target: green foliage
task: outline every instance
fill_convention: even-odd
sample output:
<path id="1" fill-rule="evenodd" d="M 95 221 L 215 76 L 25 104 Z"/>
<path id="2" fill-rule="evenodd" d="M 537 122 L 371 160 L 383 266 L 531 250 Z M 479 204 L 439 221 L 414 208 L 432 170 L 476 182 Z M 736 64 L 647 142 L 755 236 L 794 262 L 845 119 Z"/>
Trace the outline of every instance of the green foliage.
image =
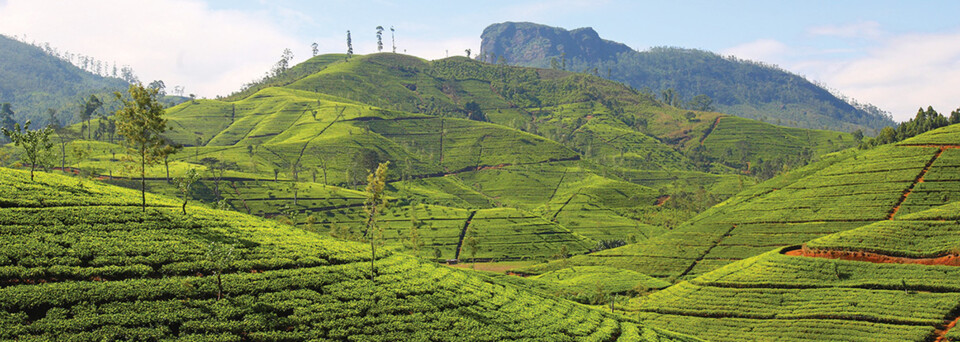
<path id="1" fill-rule="evenodd" d="M 557 67 L 556 58 L 563 58 L 563 69 L 576 71 L 605 70 L 604 76 L 650 93 L 663 94 L 662 101 L 669 105 L 699 110 L 713 109 L 743 117 L 797 127 L 845 131 L 864 130 L 879 130 L 894 123 L 890 115 L 869 104 L 860 104 L 854 100 L 832 94 L 823 87 L 773 65 L 722 56 L 708 51 L 667 47 L 657 47 L 638 52 L 622 44 L 604 40 L 591 28 L 583 28 L 571 31 L 537 24 L 508 22 L 491 25 L 484 30 L 482 37 L 483 54 L 504 55 L 509 64 L 544 68 Z"/>
<path id="2" fill-rule="evenodd" d="M 176 186 L 182 197 L 183 204 L 182 207 L 183 214 L 186 215 L 186 208 L 193 185 L 201 178 L 200 173 L 197 169 L 192 168 L 187 170 L 184 176 L 175 178 L 175 182 Z"/>
<path id="3" fill-rule="evenodd" d="M 189 215 L 181 215 L 175 199 L 150 195 L 148 215 L 140 214 L 138 192 L 93 182 L 80 189 L 72 178 L 42 173 L 31 183 L 26 172 L 0 168 L 0 282 L 0 339 L 179 339 L 399 340 L 553 340 L 694 341 L 689 337 L 653 330 L 622 316 L 606 313 L 480 274 L 435 265 L 386 251 L 377 254 L 377 277 L 367 278 L 369 247 L 359 243 L 340 241 L 238 213 L 193 206 Z M 210 246 L 234 246 L 230 257 L 207 256 Z M 212 273 L 222 277 L 219 286 Z"/>
<path id="4" fill-rule="evenodd" d="M 14 124 L 13 130 L 9 130 L 5 127 L 0 127 L 0 131 L 16 146 L 20 146 L 24 149 L 25 161 L 30 164 L 30 178 L 33 180 L 35 170 L 37 166 L 44 166 L 49 162 L 50 150 L 53 145 L 49 138 L 53 131 L 51 128 L 43 128 L 31 131 L 29 127 L 31 123 L 28 119 L 21 130 L 19 123 Z"/>
<path id="5" fill-rule="evenodd" d="M 930 105 L 926 110 L 920 108 L 916 116 L 908 121 L 898 124 L 895 128 L 885 127 L 876 137 L 868 139 L 860 144 L 861 148 L 867 148 L 901 141 L 935 129 L 953 124 L 952 119 L 955 115 L 951 114 L 951 120 L 938 113 Z"/>
<path id="6" fill-rule="evenodd" d="M 80 118 L 74 118 L 73 113 L 83 114 L 78 112 L 77 104 L 92 95 L 102 98 L 109 97 L 112 92 L 124 89 L 128 83 L 118 78 L 101 76 L 81 69 L 68 62 L 66 54 L 61 54 L 50 48 L 48 44 L 43 48 L 15 40 L 7 36 L 0 35 L 0 79 L 5 80 L 0 86 L 0 103 L 9 103 L 17 112 L 16 121 L 22 123 L 28 120 L 38 124 L 51 124 L 47 110 L 52 109 L 61 114 L 64 124 L 78 122 Z M 114 110 L 117 104 L 110 102 L 103 104 L 110 110 Z"/>
<path id="7" fill-rule="evenodd" d="M 383 243 L 383 229 L 379 223 L 379 218 L 382 214 L 382 211 L 386 209 L 388 203 L 384 191 L 389 162 L 380 163 L 375 171 L 371 172 L 367 178 L 367 184 L 365 191 L 367 198 L 364 202 L 364 212 L 366 216 L 364 227 L 364 237 L 370 242 L 371 254 L 371 260 L 376 259 L 376 246 Z M 371 279 L 375 278 L 376 270 L 375 265 L 371 261 Z"/>
<path id="8" fill-rule="evenodd" d="M 140 171 L 143 210 L 146 210 L 145 191 L 146 166 L 156 163 L 158 158 L 166 154 L 163 149 L 166 145 L 166 141 L 162 135 L 166 130 L 166 121 L 163 117 L 164 113 L 163 106 L 156 101 L 157 89 L 145 89 L 142 84 L 135 84 L 128 87 L 129 99 L 119 92 L 115 93 L 116 98 L 123 103 L 123 108 L 116 113 L 116 118 L 119 124 L 118 133 L 125 138 L 125 144 L 132 153 L 136 153 L 140 161 L 138 170 Z"/>

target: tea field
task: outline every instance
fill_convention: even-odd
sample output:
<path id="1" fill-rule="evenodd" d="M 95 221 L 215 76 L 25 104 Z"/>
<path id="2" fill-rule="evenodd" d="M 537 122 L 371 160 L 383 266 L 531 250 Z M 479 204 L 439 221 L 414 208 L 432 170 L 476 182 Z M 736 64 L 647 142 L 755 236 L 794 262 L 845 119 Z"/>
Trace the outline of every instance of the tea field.
<path id="1" fill-rule="evenodd" d="M 379 252 L 373 260 L 376 269 L 372 274 L 369 245 L 343 241 L 239 213 L 189 205 L 184 215 L 176 199 L 151 195 L 145 212 L 138 206 L 139 194 L 131 190 L 41 172 L 33 183 L 26 172 L 0 168 L 0 254 L 0 338 L 22 340 L 149 340 L 170 339 L 239 341 L 244 340 L 464 340 L 691 341 L 695 339 L 649 328 L 632 319 L 547 296 L 480 274 L 448 268 L 388 250 Z"/>

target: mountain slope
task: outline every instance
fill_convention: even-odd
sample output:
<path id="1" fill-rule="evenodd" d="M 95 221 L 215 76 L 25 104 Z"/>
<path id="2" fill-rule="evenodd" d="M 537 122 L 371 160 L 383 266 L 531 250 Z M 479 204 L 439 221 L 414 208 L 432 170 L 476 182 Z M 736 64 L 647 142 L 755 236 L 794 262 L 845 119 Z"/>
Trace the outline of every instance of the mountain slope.
<path id="1" fill-rule="evenodd" d="M 828 152 L 854 145 L 851 134 L 786 128 L 712 112 L 689 111 L 667 106 L 618 83 L 592 76 L 559 71 L 492 65 L 460 57 L 429 62 L 415 57 L 386 53 L 344 59 L 340 56 L 318 56 L 291 69 L 298 75 L 275 80 L 284 86 L 254 87 L 236 100 L 196 100 L 168 109 L 169 138 L 188 147 L 170 159 L 170 175 L 180 176 L 190 167 L 204 171 L 203 187 L 196 198 L 211 202 L 223 199 L 230 208 L 246 213 L 292 221 L 303 227 L 346 237 L 359 234 L 362 218 L 362 196 L 353 190 L 362 189 L 366 174 L 380 162 L 392 161 L 387 190 L 394 201 L 385 215 L 386 238 L 391 244 L 409 246 L 414 226 L 424 245 L 415 252 L 435 259 L 544 260 L 563 254 L 584 254 L 603 240 L 642 241 L 654 237 L 756 181 L 749 174 L 764 175 L 799 166 Z M 133 176 L 118 166 L 124 149 L 109 144 L 78 141 L 72 144 L 91 152 L 86 162 L 67 156 L 71 165 L 84 167 L 120 185 Z M 148 170 L 150 191 L 176 194 L 162 166 Z M 491 123 L 466 119 L 468 103 L 475 103 Z M 744 128 L 752 132 L 751 139 L 741 139 Z M 726 153 L 732 148 L 744 148 L 741 154 Z"/>
<path id="2" fill-rule="evenodd" d="M 61 123 L 75 122 L 74 117 L 78 111 L 79 102 L 94 94 L 104 101 L 111 99 L 113 91 L 125 91 L 128 84 L 120 79 L 102 77 L 83 70 L 59 58 L 50 55 L 37 47 L 0 35 L 0 90 L 0 102 L 10 102 L 16 114 L 15 119 L 21 123 L 28 119 L 41 124 L 47 124 L 47 109 L 57 110 Z"/>
<path id="3" fill-rule="evenodd" d="M 136 340 L 170 338 L 233 340 L 304 340 L 308 339 L 353 340 L 447 340 L 656 341 L 693 339 L 649 329 L 626 318 L 529 291 L 481 275 L 428 263 L 386 250 L 375 257 L 376 271 L 371 279 L 370 251 L 368 245 L 336 240 L 242 214 L 188 206 L 186 215 L 181 213 L 177 200 L 151 195 L 146 213 L 140 211 L 137 192 L 41 172 L 33 183 L 25 172 L 0 168 L 0 245 L 0 339 L 109 339 Z M 210 275 L 222 263 L 223 277 Z M 218 299 L 218 283 L 222 277 L 223 299 Z"/>
<path id="4" fill-rule="evenodd" d="M 958 200 L 955 190 L 960 182 L 954 171 L 960 163 L 960 153 L 955 143 L 960 137 L 960 125 L 953 125 L 928 132 L 902 142 L 862 151 L 849 150 L 826 156 L 820 161 L 754 186 L 705 211 L 675 230 L 640 243 L 573 258 L 567 262 L 572 265 L 606 265 L 638 271 L 649 275 L 679 279 L 689 279 L 728 264 L 760 254 L 773 248 L 797 245 L 815 238 L 922 211 Z M 522 270 L 527 273 L 538 273 L 561 267 L 555 263 Z"/>
<path id="5" fill-rule="evenodd" d="M 955 340 L 960 334 L 955 327 L 960 311 L 960 264 L 957 214 L 960 204 L 954 203 L 815 239 L 798 247 L 781 248 L 719 269 L 681 283 L 645 298 L 637 307 L 641 317 L 660 327 L 669 326 L 705 339 L 717 341 L 737 341 L 746 339 L 875 341 L 879 340 L 930 341 Z"/>
<path id="6" fill-rule="evenodd" d="M 598 34 L 588 27 L 570 31 L 532 23 L 505 22 L 488 26 L 483 32 L 480 57 L 492 62 L 501 57 L 509 64 L 545 68 L 553 67 L 554 59 L 567 70 L 593 72 L 600 76 L 622 82 L 638 89 L 648 89 L 658 95 L 671 88 L 675 95 L 666 101 L 684 106 L 696 96 L 703 94 L 712 98 L 712 107 L 725 113 L 796 127 L 839 130 L 851 132 L 857 129 L 872 132 L 895 123 L 872 106 L 853 106 L 801 77 L 769 65 L 724 57 L 707 51 L 675 48 L 655 48 L 640 52 L 628 48 L 622 44 L 600 39 Z"/>

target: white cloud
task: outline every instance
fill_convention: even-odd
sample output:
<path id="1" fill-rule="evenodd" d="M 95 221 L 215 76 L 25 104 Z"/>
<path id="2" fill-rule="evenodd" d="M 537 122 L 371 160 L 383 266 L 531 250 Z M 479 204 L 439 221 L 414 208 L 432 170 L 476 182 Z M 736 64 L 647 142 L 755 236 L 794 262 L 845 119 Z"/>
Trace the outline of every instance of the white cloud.
<path id="1" fill-rule="evenodd" d="M 931 105 L 940 112 L 948 113 L 960 106 L 960 32 L 947 34 L 909 34 L 892 37 L 865 51 L 866 55 L 862 57 L 837 61 L 808 61 L 796 64 L 795 70 L 803 71 L 856 99 L 874 104 L 891 112 L 898 121 L 907 120 L 915 115 L 917 108 Z"/>
<path id="2" fill-rule="evenodd" d="M 789 47 L 783 43 L 779 41 L 771 39 L 762 39 L 738 45 L 721 51 L 721 54 L 727 56 L 732 55 L 742 59 L 767 62 L 778 60 L 785 54 L 790 51 Z"/>
<path id="3" fill-rule="evenodd" d="M 807 30 L 808 33 L 815 36 L 827 36 L 843 38 L 864 38 L 873 39 L 881 37 L 883 33 L 878 22 L 872 21 L 862 21 L 860 22 L 842 25 L 829 25 L 813 27 Z"/>
<path id="4" fill-rule="evenodd" d="M 48 42 L 60 49 L 132 66 L 143 82 L 161 78 L 168 86 L 181 85 L 186 86 L 186 92 L 208 97 L 227 94 L 267 71 L 279 57 L 283 48 L 309 45 L 296 41 L 263 16 L 254 13 L 232 10 L 214 10 L 195 0 L 126 1 L 122 0 L 83 1 L 13 0 L 0 1 L 0 33 L 11 35 L 26 34 L 30 40 Z"/>

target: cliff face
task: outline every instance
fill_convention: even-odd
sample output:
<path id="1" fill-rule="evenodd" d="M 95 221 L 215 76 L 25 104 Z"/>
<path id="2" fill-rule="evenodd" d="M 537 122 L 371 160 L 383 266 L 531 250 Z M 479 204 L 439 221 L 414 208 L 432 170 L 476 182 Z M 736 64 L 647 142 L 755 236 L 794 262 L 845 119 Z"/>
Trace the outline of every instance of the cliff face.
<path id="1" fill-rule="evenodd" d="M 565 53 L 565 60 L 585 62 L 610 60 L 615 59 L 619 53 L 633 51 L 630 47 L 623 44 L 607 40 L 601 39 L 597 32 L 591 28 L 581 28 L 570 31 L 560 28 L 530 23 L 505 22 L 488 26 L 482 33 L 481 58 L 489 62 L 496 62 L 497 57 L 502 56 L 508 64 L 514 65 L 540 67 L 549 67 L 551 58 L 555 57 L 559 59 Z"/>

